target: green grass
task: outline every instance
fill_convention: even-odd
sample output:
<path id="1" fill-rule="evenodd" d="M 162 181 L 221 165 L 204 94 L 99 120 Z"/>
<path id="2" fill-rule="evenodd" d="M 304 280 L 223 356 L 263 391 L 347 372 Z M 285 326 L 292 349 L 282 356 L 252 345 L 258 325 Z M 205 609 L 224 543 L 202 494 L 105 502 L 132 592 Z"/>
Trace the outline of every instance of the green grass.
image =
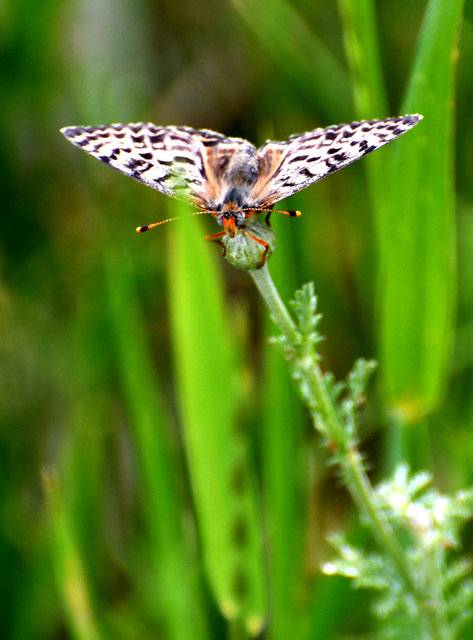
<path id="1" fill-rule="evenodd" d="M 425 116 L 419 134 L 394 150 L 386 187 L 391 198 L 386 198 L 384 189 L 378 194 L 380 239 L 379 244 L 381 271 L 380 286 L 381 346 L 385 368 L 386 400 L 410 420 L 414 420 L 434 410 L 444 397 L 449 375 L 448 363 L 451 355 L 453 319 L 456 304 L 455 235 L 455 215 L 453 157 L 454 84 L 463 2 L 430 2 L 419 38 L 415 60 L 401 109 L 404 113 L 417 110 Z"/>
<path id="2" fill-rule="evenodd" d="M 186 229 L 182 224 L 176 225 L 174 240 L 169 254 L 168 281 L 177 388 L 186 457 L 200 530 L 203 556 L 209 580 L 221 612 L 230 619 L 243 618 L 250 629 L 258 630 L 264 625 L 266 600 L 264 586 L 261 532 L 262 523 L 256 501 L 254 472 L 249 462 L 245 434 L 241 432 L 238 422 L 242 408 L 239 400 L 242 396 L 241 381 L 236 370 L 237 333 L 229 326 L 222 286 L 219 276 L 217 259 L 203 243 L 201 226 L 194 218 Z"/>
<path id="3" fill-rule="evenodd" d="M 278 245 L 271 262 L 273 275 L 286 299 L 305 281 L 314 280 L 323 322 L 322 366 L 344 376 L 357 356 L 377 357 L 381 371 L 370 392 L 362 446 L 376 475 L 402 457 L 429 465 L 441 489 L 452 490 L 472 482 L 473 287 L 471 69 L 473 62 L 473 26 L 462 18 L 462 0 L 405 3 L 341 0 L 337 3 L 239 0 L 180 4 L 174 9 L 164 2 L 98 3 L 23 0 L 0 11 L 2 89 L 0 96 L 2 214 L 0 304 L 2 406 L 0 557 L 2 569 L 2 635 L 10 640 L 244 638 L 264 625 L 268 640 L 338 639 L 377 632 L 368 597 L 353 592 L 345 580 L 323 577 L 318 567 L 331 555 L 324 538 L 333 529 L 346 529 L 358 538 L 353 507 L 331 471 L 294 390 L 281 354 L 266 342 L 272 330 L 247 274 L 228 268 L 216 247 L 202 240 L 212 221 L 188 218 L 139 237 L 134 226 L 181 212 L 181 206 L 105 168 L 67 144 L 57 132 L 65 124 L 142 120 L 207 127 L 259 141 L 335 122 L 411 112 L 423 113 L 424 121 L 406 136 L 370 158 L 291 199 L 290 207 L 303 209 L 302 219 L 274 219 Z"/>

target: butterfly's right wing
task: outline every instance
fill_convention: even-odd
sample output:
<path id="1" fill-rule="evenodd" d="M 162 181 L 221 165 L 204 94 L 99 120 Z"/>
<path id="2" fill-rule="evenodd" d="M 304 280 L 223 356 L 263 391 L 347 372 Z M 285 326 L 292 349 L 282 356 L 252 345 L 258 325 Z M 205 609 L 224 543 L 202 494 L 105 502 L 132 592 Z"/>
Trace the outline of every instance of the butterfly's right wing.
<path id="1" fill-rule="evenodd" d="M 267 207 L 305 188 L 329 174 L 339 170 L 398 137 L 413 127 L 423 117 L 418 115 L 355 122 L 321 128 L 306 133 L 293 135 L 286 141 L 269 141 L 258 150 L 260 161 L 260 176 L 249 196 L 252 206 Z"/>
<path id="2" fill-rule="evenodd" d="M 106 126 L 66 127 L 60 130 L 70 142 L 105 163 L 127 175 L 167 195 L 187 200 L 201 208 L 211 208 L 220 200 L 223 187 L 222 182 L 222 172 L 218 169 L 227 165 L 228 159 L 243 141 L 236 138 L 228 138 L 219 133 L 208 130 L 198 130 L 187 127 L 163 127 L 148 123 L 138 123 L 122 124 L 118 123 Z"/>

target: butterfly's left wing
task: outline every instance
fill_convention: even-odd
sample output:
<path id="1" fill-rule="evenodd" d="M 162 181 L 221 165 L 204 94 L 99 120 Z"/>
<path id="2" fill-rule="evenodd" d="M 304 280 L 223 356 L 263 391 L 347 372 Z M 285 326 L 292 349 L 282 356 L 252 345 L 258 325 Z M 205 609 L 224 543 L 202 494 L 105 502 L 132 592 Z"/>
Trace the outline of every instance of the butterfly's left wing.
<path id="1" fill-rule="evenodd" d="M 331 126 L 327 128 L 321 128 L 306 133 L 293 135 L 286 141 L 269 141 L 258 150 L 260 161 L 260 176 L 248 197 L 252 206 L 267 207 L 305 188 L 329 174 L 339 170 L 398 137 L 416 125 L 422 117 L 418 114 L 401 117 L 393 117 L 380 120 L 371 120 Z"/>
<path id="2" fill-rule="evenodd" d="M 212 208 L 222 197 L 224 169 L 230 159 L 246 142 L 238 138 L 228 138 L 221 134 L 210 130 L 176 126 L 159 126 L 152 123 L 118 123 L 104 126 L 83 126 L 66 127 L 60 130 L 71 143 L 98 159 L 127 175 L 169 196 L 188 200 L 200 208 Z"/>

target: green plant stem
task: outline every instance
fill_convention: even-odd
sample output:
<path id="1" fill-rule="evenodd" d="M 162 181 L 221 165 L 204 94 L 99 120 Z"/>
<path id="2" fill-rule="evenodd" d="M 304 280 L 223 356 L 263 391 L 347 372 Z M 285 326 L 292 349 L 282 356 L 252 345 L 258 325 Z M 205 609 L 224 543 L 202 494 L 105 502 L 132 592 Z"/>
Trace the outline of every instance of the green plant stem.
<path id="1" fill-rule="evenodd" d="M 279 294 L 273 281 L 266 263 L 261 269 L 248 271 L 269 309 L 272 319 L 281 331 L 287 342 L 286 352 L 289 363 L 304 379 L 305 386 L 309 391 L 310 397 L 306 401 L 313 417 L 316 428 L 314 406 L 324 423 L 324 431 L 332 442 L 337 452 L 337 458 L 346 481 L 346 485 L 354 501 L 367 518 L 373 533 L 379 544 L 389 555 L 405 585 L 417 602 L 420 614 L 423 618 L 431 639 L 445 640 L 451 637 L 446 626 L 441 612 L 444 607 L 433 605 L 426 593 L 419 588 L 409 566 L 405 553 L 385 515 L 378 506 L 374 490 L 364 469 L 362 457 L 359 451 L 353 443 L 353 438 L 348 434 L 330 394 L 324 377 L 316 359 L 304 343 L 304 339 Z"/>
<path id="2" fill-rule="evenodd" d="M 259 269 L 249 271 L 251 276 L 269 309 L 272 319 L 291 344 L 299 342 L 299 334 L 296 325 L 279 294 L 273 281 L 268 268 L 267 263 Z"/>
<path id="3" fill-rule="evenodd" d="M 432 630 L 437 633 L 436 637 L 444 638 L 446 640 L 453 640 L 455 634 L 451 633 L 445 603 L 445 597 L 441 586 L 442 582 L 442 573 L 446 570 L 442 560 L 443 554 L 437 549 L 433 549 L 430 556 L 430 581 L 434 586 L 433 599 L 435 602 L 435 615 L 430 622 Z"/>

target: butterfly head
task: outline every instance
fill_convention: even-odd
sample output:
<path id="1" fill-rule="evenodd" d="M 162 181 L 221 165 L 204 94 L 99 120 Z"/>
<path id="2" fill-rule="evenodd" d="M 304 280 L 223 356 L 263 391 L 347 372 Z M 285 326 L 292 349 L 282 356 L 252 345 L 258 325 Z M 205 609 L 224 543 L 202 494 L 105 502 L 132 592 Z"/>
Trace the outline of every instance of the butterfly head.
<path id="1" fill-rule="evenodd" d="M 217 214 L 216 219 L 218 225 L 223 226 L 224 230 L 230 237 L 234 237 L 237 230 L 245 227 L 246 215 L 241 209 L 236 202 L 228 202 L 223 206 L 221 211 Z"/>

